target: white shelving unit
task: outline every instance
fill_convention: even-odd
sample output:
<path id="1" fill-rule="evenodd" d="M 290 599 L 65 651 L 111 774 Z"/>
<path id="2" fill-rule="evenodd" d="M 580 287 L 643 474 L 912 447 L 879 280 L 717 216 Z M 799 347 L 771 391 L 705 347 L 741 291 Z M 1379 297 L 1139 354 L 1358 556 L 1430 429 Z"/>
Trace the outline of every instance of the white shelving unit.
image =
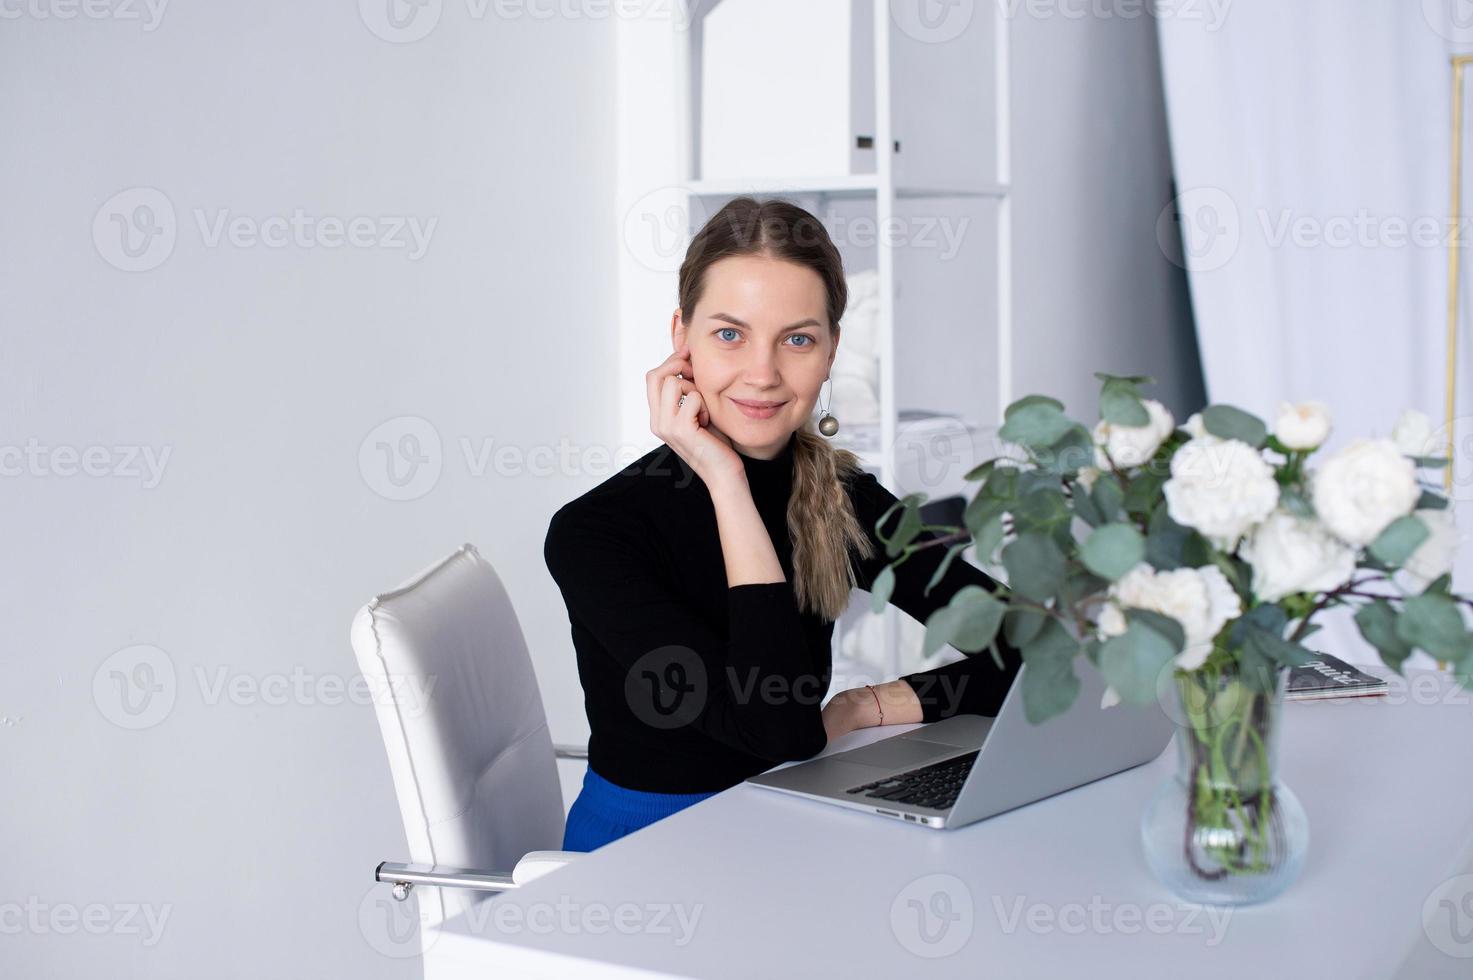
<path id="1" fill-rule="evenodd" d="M 998 425 L 1012 396 L 1010 374 L 1012 315 L 1011 280 L 1009 25 L 1001 5 L 977 5 L 964 29 L 943 40 L 894 21 L 889 0 L 852 0 L 856 24 L 864 17 L 872 27 L 872 63 L 866 66 L 873 81 L 873 132 L 858 135 L 872 138 L 874 171 L 815 178 L 753 173 L 748 179 L 704 180 L 701 173 L 700 68 L 704 19 L 720 4 L 743 0 L 689 0 L 689 29 L 675 29 L 675 102 L 680 184 L 686 191 L 692 233 L 728 199 L 741 195 L 788 198 L 819 216 L 831 230 L 858 217 L 871 217 L 877 230 L 900 229 L 901 241 L 880 233 L 870 248 L 835 237 L 849 272 L 874 268 L 879 282 L 879 449 L 861 454 L 867 468 L 898 496 L 897 419 L 901 408 L 955 413 L 984 430 Z M 916 668 L 900 662 L 897 609 L 885 611 L 886 649 L 864 666 L 892 674 Z M 956 234 L 954 255 L 932 254 L 938 246 L 925 233 L 949 219 Z M 852 613 L 867 614 L 867 596 L 859 595 Z"/>

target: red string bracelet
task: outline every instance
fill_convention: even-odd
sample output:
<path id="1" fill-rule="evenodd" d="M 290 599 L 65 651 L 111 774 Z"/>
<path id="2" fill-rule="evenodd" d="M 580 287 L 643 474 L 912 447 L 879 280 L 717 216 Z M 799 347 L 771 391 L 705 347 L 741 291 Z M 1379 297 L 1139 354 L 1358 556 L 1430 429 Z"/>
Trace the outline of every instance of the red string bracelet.
<path id="1" fill-rule="evenodd" d="M 882 726 L 884 723 L 884 718 L 883 709 L 877 694 L 872 685 L 866 685 L 870 690 L 875 699 L 877 707 L 879 711 L 879 720 L 878 724 Z"/>

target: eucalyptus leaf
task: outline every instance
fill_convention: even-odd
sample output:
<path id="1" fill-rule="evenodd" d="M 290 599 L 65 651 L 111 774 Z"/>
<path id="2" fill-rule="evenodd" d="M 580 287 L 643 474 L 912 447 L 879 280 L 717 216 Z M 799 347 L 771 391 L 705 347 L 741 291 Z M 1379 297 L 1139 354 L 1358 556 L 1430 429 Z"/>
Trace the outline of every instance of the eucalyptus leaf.
<path id="1" fill-rule="evenodd" d="M 998 432 L 999 438 L 1033 449 L 1043 449 L 1059 441 L 1075 423 L 1053 404 L 1034 402 L 1018 408 L 1012 412 Z"/>
<path id="2" fill-rule="evenodd" d="M 1083 467 L 1093 463 L 1095 449 L 1092 433 L 1082 425 L 1075 423 L 1057 440 L 1038 453 L 1040 470 L 1047 473 L 1059 475 L 1073 474 Z"/>
<path id="3" fill-rule="evenodd" d="M 1044 406 L 1060 413 L 1065 410 L 1065 405 L 1061 402 L 1048 396 L 1037 394 L 1031 394 L 1013 402 L 1004 410 L 1004 420 L 1011 419 L 1014 414 L 1020 410 L 1034 406 Z"/>
<path id="4" fill-rule="evenodd" d="M 1097 477 L 1091 490 L 1091 497 L 1104 522 L 1114 521 L 1120 513 L 1124 498 L 1124 492 L 1117 478 L 1111 473 L 1103 473 Z"/>
<path id="5" fill-rule="evenodd" d="M 1428 594 L 1439 593 L 1445 595 L 1449 594 L 1451 582 L 1451 572 L 1441 575 L 1435 579 L 1423 590 L 1422 594 Z"/>
<path id="6" fill-rule="evenodd" d="M 1108 423 L 1125 427 L 1141 427 L 1149 424 L 1150 416 L 1143 403 L 1136 384 L 1129 380 L 1113 377 L 1106 380 L 1102 388 L 1099 405 L 1101 418 Z"/>
<path id="7" fill-rule="evenodd" d="M 1172 660 L 1176 652 L 1166 638 L 1140 621 L 1129 624 L 1126 631 L 1105 641 L 1099 649 L 1099 665 L 1102 674 L 1124 703 L 1141 705 L 1150 703 L 1157 698 L 1157 680 L 1161 672 Z"/>
<path id="8" fill-rule="evenodd" d="M 945 576 L 948 569 L 958 554 L 965 550 L 969 543 L 964 541 L 949 546 L 924 590 L 924 595 L 929 596 L 932 590 Z"/>
<path id="9" fill-rule="evenodd" d="M 1419 647 L 1437 659 L 1459 661 L 1469 653 L 1469 635 L 1455 601 L 1446 595 L 1424 593 L 1407 599 L 1396 621 L 1396 633 L 1399 638 L 1415 647 Z"/>
<path id="10" fill-rule="evenodd" d="M 1012 512 L 1015 520 L 1020 528 L 1045 531 L 1061 523 L 1068 523 L 1072 515 L 1065 497 L 1057 487 L 1035 489 L 1023 496 Z"/>
<path id="11" fill-rule="evenodd" d="M 1080 559 L 1090 571 L 1104 579 L 1114 582 L 1146 559 L 1146 541 L 1133 526 L 1122 523 L 1113 523 L 1095 529 L 1080 549 Z"/>
<path id="12" fill-rule="evenodd" d="M 1007 612 L 1004 619 L 1004 636 L 1010 645 L 1020 649 L 1034 639 L 1043 628 L 1049 617 L 1041 612 L 1012 606 Z"/>
<path id="13" fill-rule="evenodd" d="M 1127 623 L 1138 622 L 1156 632 L 1168 642 L 1174 655 L 1181 652 L 1185 646 L 1185 630 L 1179 621 L 1174 618 L 1155 611 L 1129 607 L 1125 612 Z"/>
<path id="14" fill-rule="evenodd" d="M 1414 510 L 1442 510 L 1448 508 L 1449 502 L 1445 496 L 1423 489 Z"/>
<path id="15" fill-rule="evenodd" d="M 1311 503 L 1297 487 L 1283 487 L 1280 492 L 1280 504 L 1288 513 L 1301 518 L 1313 518 L 1315 514 Z"/>
<path id="16" fill-rule="evenodd" d="M 1131 514 L 1146 515 L 1152 512 L 1161 495 L 1161 488 L 1169 477 L 1167 473 L 1155 472 L 1144 472 L 1131 480 L 1123 501 L 1124 508 Z"/>
<path id="17" fill-rule="evenodd" d="M 1005 531 L 1001 517 L 997 516 L 982 525 L 974 535 L 975 553 L 979 561 L 988 565 L 993 564 L 995 552 L 1003 539 Z"/>
<path id="18" fill-rule="evenodd" d="M 1204 409 L 1201 414 L 1202 423 L 1207 432 L 1220 438 L 1240 440 L 1255 448 L 1261 447 L 1267 435 L 1267 428 L 1263 421 L 1250 413 L 1229 405 L 1213 405 Z"/>
<path id="19" fill-rule="evenodd" d="M 922 650 L 922 656 L 930 656 L 947 643 L 965 652 L 978 652 L 993 642 L 1008 607 L 980 586 L 966 586 L 958 591 L 946 606 L 934 612 L 928 619 Z"/>
<path id="20" fill-rule="evenodd" d="M 1414 651 L 1414 647 L 1400 636 L 1396 628 L 1397 612 L 1386 599 L 1377 599 L 1359 608 L 1354 615 L 1354 620 L 1362 636 L 1379 651 L 1382 660 L 1398 674 L 1402 673 L 1402 666 Z"/>
<path id="21" fill-rule="evenodd" d="M 886 543 L 887 557 L 894 558 L 921 533 L 924 523 L 919 511 L 920 500 L 913 499 L 920 495 L 909 495 L 900 502 L 905 504 L 896 531 Z"/>
<path id="22" fill-rule="evenodd" d="M 1024 665 L 1022 680 L 1025 716 L 1030 723 L 1039 724 L 1065 712 L 1077 698 L 1081 685 L 1073 670 L 1073 660 L 1080 646 L 1056 620 L 1048 619 L 1036 637 L 1020 649 Z"/>
<path id="23" fill-rule="evenodd" d="M 1312 653 L 1297 643 L 1291 642 L 1268 630 L 1255 626 L 1248 629 L 1248 643 L 1254 646 L 1265 659 L 1274 661 L 1286 667 L 1296 667 L 1304 665 L 1314 658 Z"/>
<path id="24" fill-rule="evenodd" d="M 992 458 L 974 467 L 964 475 L 964 480 L 971 482 L 983 480 L 998 464 L 1000 458 Z"/>
<path id="25" fill-rule="evenodd" d="M 872 611 L 877 614 L 883 611 L 891 596 L 896 582 L 896 577 L 894 567 L 887 564 L 875 577 L 870 590 Z"/>
<path id="26" fill-rule="evenodd" d="M 1076 481 L 1073 485 L 1070 502 L 1075 514 L 1092 527 L 1097 527 L 1110 522 L 1104 516 L 1095 502 L 1088 488 Z"/>
<path id="27" fill-rule="evenodd" d="M 1411 515 L 1407 515 L 1397 519 L 1385 528 L 1377 538 L 1370 543 L 1369 549 L 1376 558 L 1389 566 L 1400 567 L 1431 534 L 1423 521 Z"/>
<path id="28" fill-rule="evenodd" d="M 1002 562 L 1008 573 L 1008 584 L 1016 592 L 1026 597 L 1042 602 L 1054 596 L 1064 582 L 1065 568 L 1065 556 L 1056 542 L 1045 534 L 1027 530 L 1002 549 Z"/>

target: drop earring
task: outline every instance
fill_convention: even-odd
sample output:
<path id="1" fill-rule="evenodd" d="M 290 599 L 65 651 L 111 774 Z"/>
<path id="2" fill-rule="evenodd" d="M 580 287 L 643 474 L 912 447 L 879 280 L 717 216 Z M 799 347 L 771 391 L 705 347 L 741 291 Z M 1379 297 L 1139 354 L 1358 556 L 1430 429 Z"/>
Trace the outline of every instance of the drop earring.
<path id="1" fill-rule="evenodd" d="M 826 437 L 833 437 L 839 431 L 839 422 L 827 409 L 828 402 L 826 400 L 821 406 L 822 415 L 818 424 L 818 430 Z M 826 383 L 830 383 L 830 396 L 832 390 L 831 379 L 826 379 Z"/>

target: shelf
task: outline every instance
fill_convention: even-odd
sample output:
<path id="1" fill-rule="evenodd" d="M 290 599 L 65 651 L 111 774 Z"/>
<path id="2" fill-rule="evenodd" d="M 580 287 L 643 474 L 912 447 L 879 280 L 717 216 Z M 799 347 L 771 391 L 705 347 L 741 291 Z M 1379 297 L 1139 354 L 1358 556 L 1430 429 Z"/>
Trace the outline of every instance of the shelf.
<path id="1" fill-rule="evenodd" d="M 872 173 L 843 176 L 819 177 L 695 180 L 686 185 L 690 194 L 698 196 L 776 195 L 820 194 L 832 197 L 862 197 L 877 193 L 879 188 L 878 177 Z M 998 184 L 979 184 L 971 187 L 909 185 L 895 187 L 897 198 L 969 197 L 986 198 L 1005 198 L 1010 192 L 1009 186 Z"/>

